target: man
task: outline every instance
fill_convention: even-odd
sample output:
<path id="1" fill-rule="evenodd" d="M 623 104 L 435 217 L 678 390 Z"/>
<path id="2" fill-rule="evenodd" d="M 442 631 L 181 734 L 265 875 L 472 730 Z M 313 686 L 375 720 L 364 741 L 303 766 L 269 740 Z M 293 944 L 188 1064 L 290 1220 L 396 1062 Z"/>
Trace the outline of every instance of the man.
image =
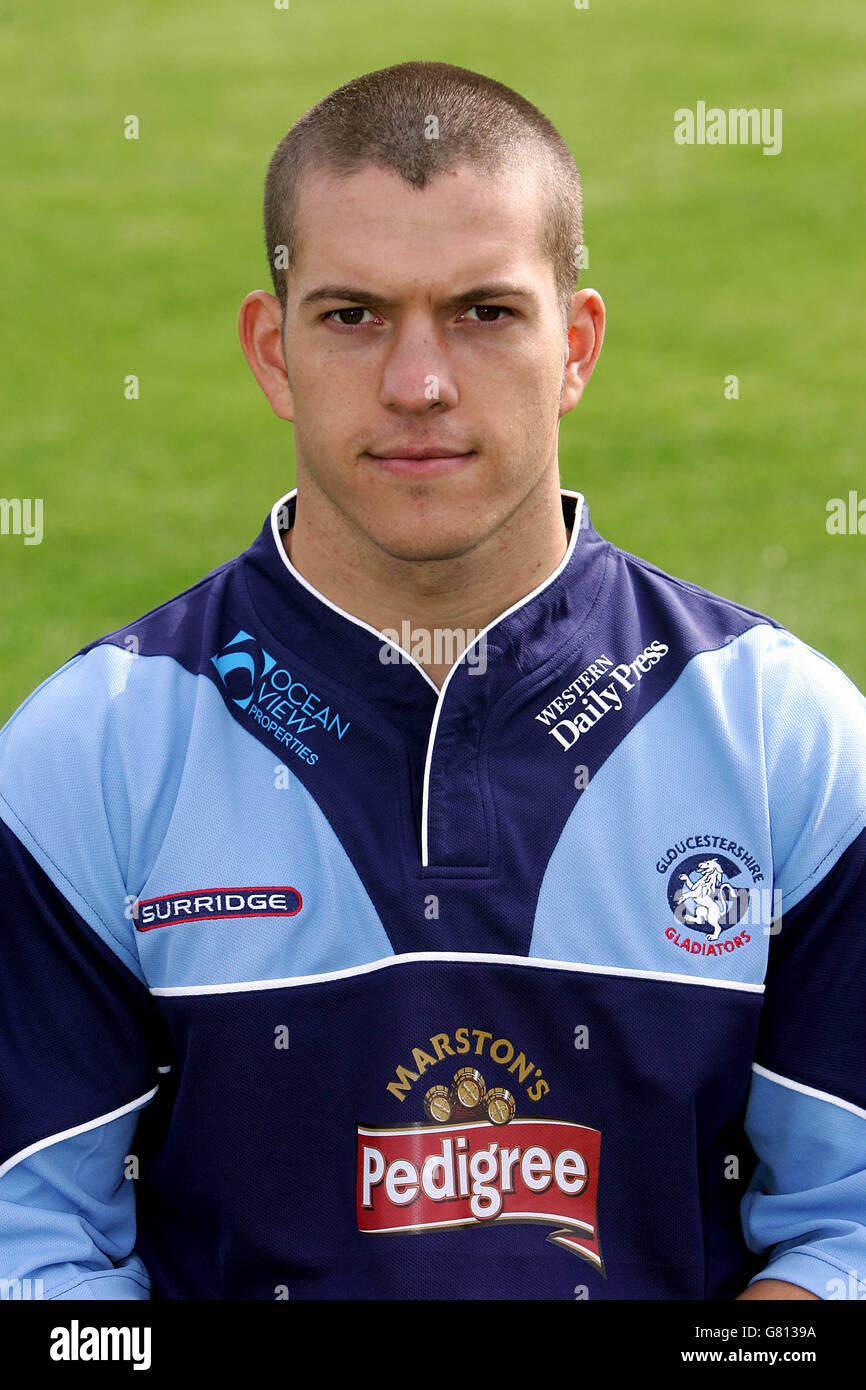
<path id="1" fill-rule="evenodd" d="M 410 63 L 362 77 L 326 97 L 285 136 L 268 169 L 264 219 L 276 294 L 250 293 L 240 310 L 241 345 L 274 411 L 295 426 L 299 487 L 278 500 L 251 548 L 136 622 L 82 649 L 25 702 L 0 737 L 4 962 L 3 1275 L 42 1279 L 47 1298 L 824 1298 L 866 1269 L 864 910 L 866 700 L 833 664 L 768 618 L 666 574 L 599 537 L 582 495 L 559 488 L 557 422 L 577 404 L 603 344 L 604 304 L 593 289 L 574 290 L 581 235 L 579 178 L 565 144 L 539 111 L 499 83 L 446 64 Z"/>

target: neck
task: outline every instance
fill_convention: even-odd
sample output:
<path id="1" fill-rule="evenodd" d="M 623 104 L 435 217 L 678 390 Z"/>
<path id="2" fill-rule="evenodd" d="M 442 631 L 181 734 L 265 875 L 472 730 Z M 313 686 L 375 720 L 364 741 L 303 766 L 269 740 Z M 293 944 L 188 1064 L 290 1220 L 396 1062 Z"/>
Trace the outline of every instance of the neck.
<path id="1" fill-rule="evenodd" d="M 445 560 L 404 560 L 388 554 L 357 529 L 332 505 L 317 505 L 320 494 L 299 484 L 294 526 L 283 537 L 284 548 L 298 572 L 323 595 L 342 609 L 389 635 L 411 653 L 435 683 L 441 686 L 453 664 L 481 631 L 550 576 L 564 558 L 569 538 L 563 519 L 558 473 L 550 472 L 496 530 L 463 555 Z"/>

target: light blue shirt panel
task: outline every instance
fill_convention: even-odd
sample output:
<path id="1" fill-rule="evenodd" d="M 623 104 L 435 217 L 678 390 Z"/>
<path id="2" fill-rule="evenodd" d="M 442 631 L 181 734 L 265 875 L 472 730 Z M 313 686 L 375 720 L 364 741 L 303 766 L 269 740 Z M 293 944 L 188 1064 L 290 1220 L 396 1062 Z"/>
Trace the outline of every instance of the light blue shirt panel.
<path id="1" fill-rule="evenodd" d="M 608 757 L 579 798 L 549 862 L 540 891 L 530 955 L 761 983 L 765 979 L 768 948 L 780 916 L 825 875 L 866 824 L 866 699 L 833 663 L 787 632 L 760 623 L 721 648 L 694 656 L 673 684 Z M 741 925 L 723 931 L 724 953 L 709 958 L 672 945 L 665 928 L 678 930 L 680 938 L 706 943 L 707 936 L 675 921 L 667 899 L 668 879 L 684 856 L 679 853 L 661 874 L 656 867 L 667 851 L 695 835 L 717 835 L 742 847 L 760 864 L 760 882 L 744 867 L 732 884 L 751 888 L 745 927 L 751 941 L 738 948 L 733 943 Z M 697 851 L 708 857 L 727 851 L 704 847 Z M 571 755 L 579 762 L 579 741 Z"/>
<path id="2" fill-rule="evenodd" d="M 762 665 L 764 754 L 770 791 L 771 829 L 777 886 L 782 894 L 783 912 L 790 910 L 823 878 L 866 825 L 866 697 L 832 661 L 783 629 L 766 636 L 766 651 Z"/>
<path id="3" fill-rule="evenodd" d="M 547 866 L 540 891 L 530 952 L 532 956 L 755 983 L 763 983 L 772 921 L 772 857 L 767 812 L 767 791 L 760 756 L 758 659 L 762 636 L 754 628 L 719 650 L 702 653 L 691 660 L 665 695 L 645 714 L 602 764 L 578 799 Z M 696 836 L 719 837 L 742 847 L 760 865 L 761 881 L 743 866 L 733 885 L 750 887 L 749 915 L 757 920 L 743 925 L 751 940 L 740 947 L 732 945 L 740 926 L 722 931 L 717 956 L 694 956 L 668 939 L 666 929 L 678 931 L 680 938 L 706 943 L 706 935 L 676 921 L 668 900 L 668 882 L 684 858 L 694 853 L 709 858 L 725 852 L 711 846 L 691 846 L 659 871 L 670 850 Z M 580 763 L 580 741 L 568 756 Z"/>
<path id="4" fill-rule="evenodd" d="M 352 862 L 318 803 L 292 772 L 290 754 L 285 763 L 225 713 L 221 695 L 209 681 L 200 678 L 194 718 L 189 729 L 183 769 L 166 835 L 137 894 L 143 900 L 177 894 L 243 888 L 294 888 L 301 896 L 301 909 L 294 915 L 212 917 L 199 921 L 179 921 L 137 932 L 140 959 L 150 987 L 175 987 L 297 977 L 342 970 L 394 955 L 392 944 Z"/>
<path id="5" fill-rule="evenodd" d="M 146 658 L 106 643 L 72 659 L 38 687 L 0 730 L 0 814 L 64 896 L 104 941 L 142 979 L 131 915 L 131 887 L 156 855 L 168 824 L 184 762 L 187 734 L 194 714 L 196 680 L 169 657 Z"/>
<path id="6" fill-rule="evenodd" d="M 0 732 L 0 813 L 56 885 L 106 943 L 150 986 L 220 983 L 339 970 L 394 954 L 386 932 L 355 870 L 322 811 L 290 769 L 278 777 L 279 758 L 233 720 L 212 681 L 190 673 L 171 657 L 138 655 L 108 643 L 74 659 L 38 688 Z M 303 906 L 297 916 L 182 923 L 137 933 L 132 922 L 133 900 L 171 893 L 240 886 L 292 886 L 301 892 Z"/>
<path id="7" fill-rule="evenodd" d="M 757 1252 L 773 1249 L 772 1261 L 764 1275 L 801 1284 L 822 1298 L 840 1298 L 837 1285 L 841 1274 L 845 1288 L 863 1283 L 862 1294 L 866 1296 L 866 1114 L 797 1090 L 754 1071 L 744 1128 L 760 1161 L 740 1206 L 744 1233 L 748 1246 Z"/>
<path id="8" fill-rule="evenodd" d="M 139 1109 L 47 1146 L 24 1158 L 0 1177 L 0 1278 L 30 1280 L 29 1296 L 43 1298 L 148 1299 L 151 1279 L 136 1251 L 135 1179 L 124 1177 L 125 1158 L 133 1149 Z"/>

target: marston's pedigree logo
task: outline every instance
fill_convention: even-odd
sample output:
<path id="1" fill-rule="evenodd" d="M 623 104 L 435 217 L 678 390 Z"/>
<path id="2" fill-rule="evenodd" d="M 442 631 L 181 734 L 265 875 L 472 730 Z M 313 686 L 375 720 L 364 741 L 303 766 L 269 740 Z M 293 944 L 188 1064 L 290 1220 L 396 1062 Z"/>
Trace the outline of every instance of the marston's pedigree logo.
<path id="1" fill-rule="evenodd" d="M 601 1132 L 560 1119 L 516 1118 L 516 1100 L 506 1085 L 489 1086 L 475 1065 L 460 1067 L 447 1085 L 439 1082 L 426 1089 L 423 1108 L 433 1123 L 383 1127 L 357 1125 L 356 1195 L 358 1230 L 365 1234 L 382 1235 L 439 1230 L 505 1222 L 534 1222 L 555 1227 L 546 1238 L 589 1262 L 604 1275 L 596 1221 Z M 402 1101 L 409 1086 L 390 1083 L 387 1088 Z M 515 1048 L 505 1038 L 496 1041 L 506 1046 L 510 1060 Z M 493 1034 L 473 1029 L 473 1033 L 489 1040 Z M 436 1063 L 418 1047 L 412 1053 L 417 1067 L 419 1051 Z M 469 1029 L 457 1029 L 454 1036 L 468 1035 Z M 448 1033 L 433 1037 L 448 1040 Z"/>
<path id="2" fill-rule="evenodd" d="M 210 659 L 232 702 L 278 742 L 311 766 L 317 762 L 319 756 L 299 737 L 319 734 L 323 730 L 342 740 L 350 726 L 322 697 L 284 667 L 246 631 L 241 630 Z"/>

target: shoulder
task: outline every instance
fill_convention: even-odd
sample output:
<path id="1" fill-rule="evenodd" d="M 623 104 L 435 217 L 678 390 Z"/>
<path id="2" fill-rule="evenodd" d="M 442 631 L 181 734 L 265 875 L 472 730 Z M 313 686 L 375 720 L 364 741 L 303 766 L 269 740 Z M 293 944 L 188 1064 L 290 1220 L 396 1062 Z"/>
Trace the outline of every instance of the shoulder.
<path id="1" fill-rule="evenodd" d="M 740 638 L 737 654 L 760 676 L 761 691 L 768 714 L 782 720 L 793 712 L 788 700 L 778 703 L 785 692 L 790 700 L 799 690 L 807 705 L 858 725 L 866 712 L 866 697 L 834 661 L 804 641 L 773 616 L 670 573 L 650 561 L 608 543 L 622 569 L 621 580 L 632 587 L 638 603 L 657 604 L 685 634 L 695 626 L 704 628 L 707 637 L 721 633 L 721 646 Z"/>
<path id="2" fill-rule="evenodd" d="M 87 643 L 33 690 L 0 729 L 0 767 L 4 750 L 16 749 L 22 755 L 42 750 L 43 757 L 50 748 L 61 752 L 71 744 L 77 751 L 126 717 L 137 717 L 132 710 L 137 703 L 149 703 L 153 717 L 159 713 L 153 699 L 170 687 L 182 699 L 186 676 L 195 673 L 206 638 L 202 636 L 209 615 L 221 611 L 226 590 L 240 557 L 232 558 L 183 591 L 126 624 Z"/>
<path id="3" fill-rule="evenodd" d="M 667 571 L 649 560 L 609 543 L 611 551 L 620 569 L 619 582 L 631 590 L 637 604 L 661 609 L 676 623 L 681 624 L 684 634 L 703 628 L 728 640 L 758 625 L 782 632 L 782 624 L 772 616 Z"/>
<path id="4" fill-rule="evenodd" d="M 223 610 L 236 556 L 183 592 L 121 628 L 86 645 L 35 688 L 0 729 L 0 802 L 7 817 L 28 828 L 47 848 L 62 841 L 67 847 L 86 827 L 92 836 L 101 825 L 115 844 L 131 842 L 134 820 L 140 818 L 150 837 L 156 837 L 170 810 L 182 772 L 200 685 L 199 676 L 215 647 L 210 644 Z"/>
<path id="5" fill-rule="evenodd" d="M 835 801 L 866 809 L 866 697 L 840 666 L 771 616 L 671 574 L 642 558 L 613 546 L 621 570 L 620 583 L 645 621 L 657 620 L 701 667 L 701 685 L 721 720 L 726 714 L 734 719 L 731 731 L 750 729 L 749 756 L 763 762 L 771 795 L 822 798 L 830 786 Z"/>
<path id="6" fill-rule="evenodd" d="M 866 827 L 866 698 L 850 678 L 832 660 L 785 629 L 763 635 L 763 652 L 759 670 L 763 750 L 776 880 L 784 893 L 787 910 L 822 880 Z"/>

